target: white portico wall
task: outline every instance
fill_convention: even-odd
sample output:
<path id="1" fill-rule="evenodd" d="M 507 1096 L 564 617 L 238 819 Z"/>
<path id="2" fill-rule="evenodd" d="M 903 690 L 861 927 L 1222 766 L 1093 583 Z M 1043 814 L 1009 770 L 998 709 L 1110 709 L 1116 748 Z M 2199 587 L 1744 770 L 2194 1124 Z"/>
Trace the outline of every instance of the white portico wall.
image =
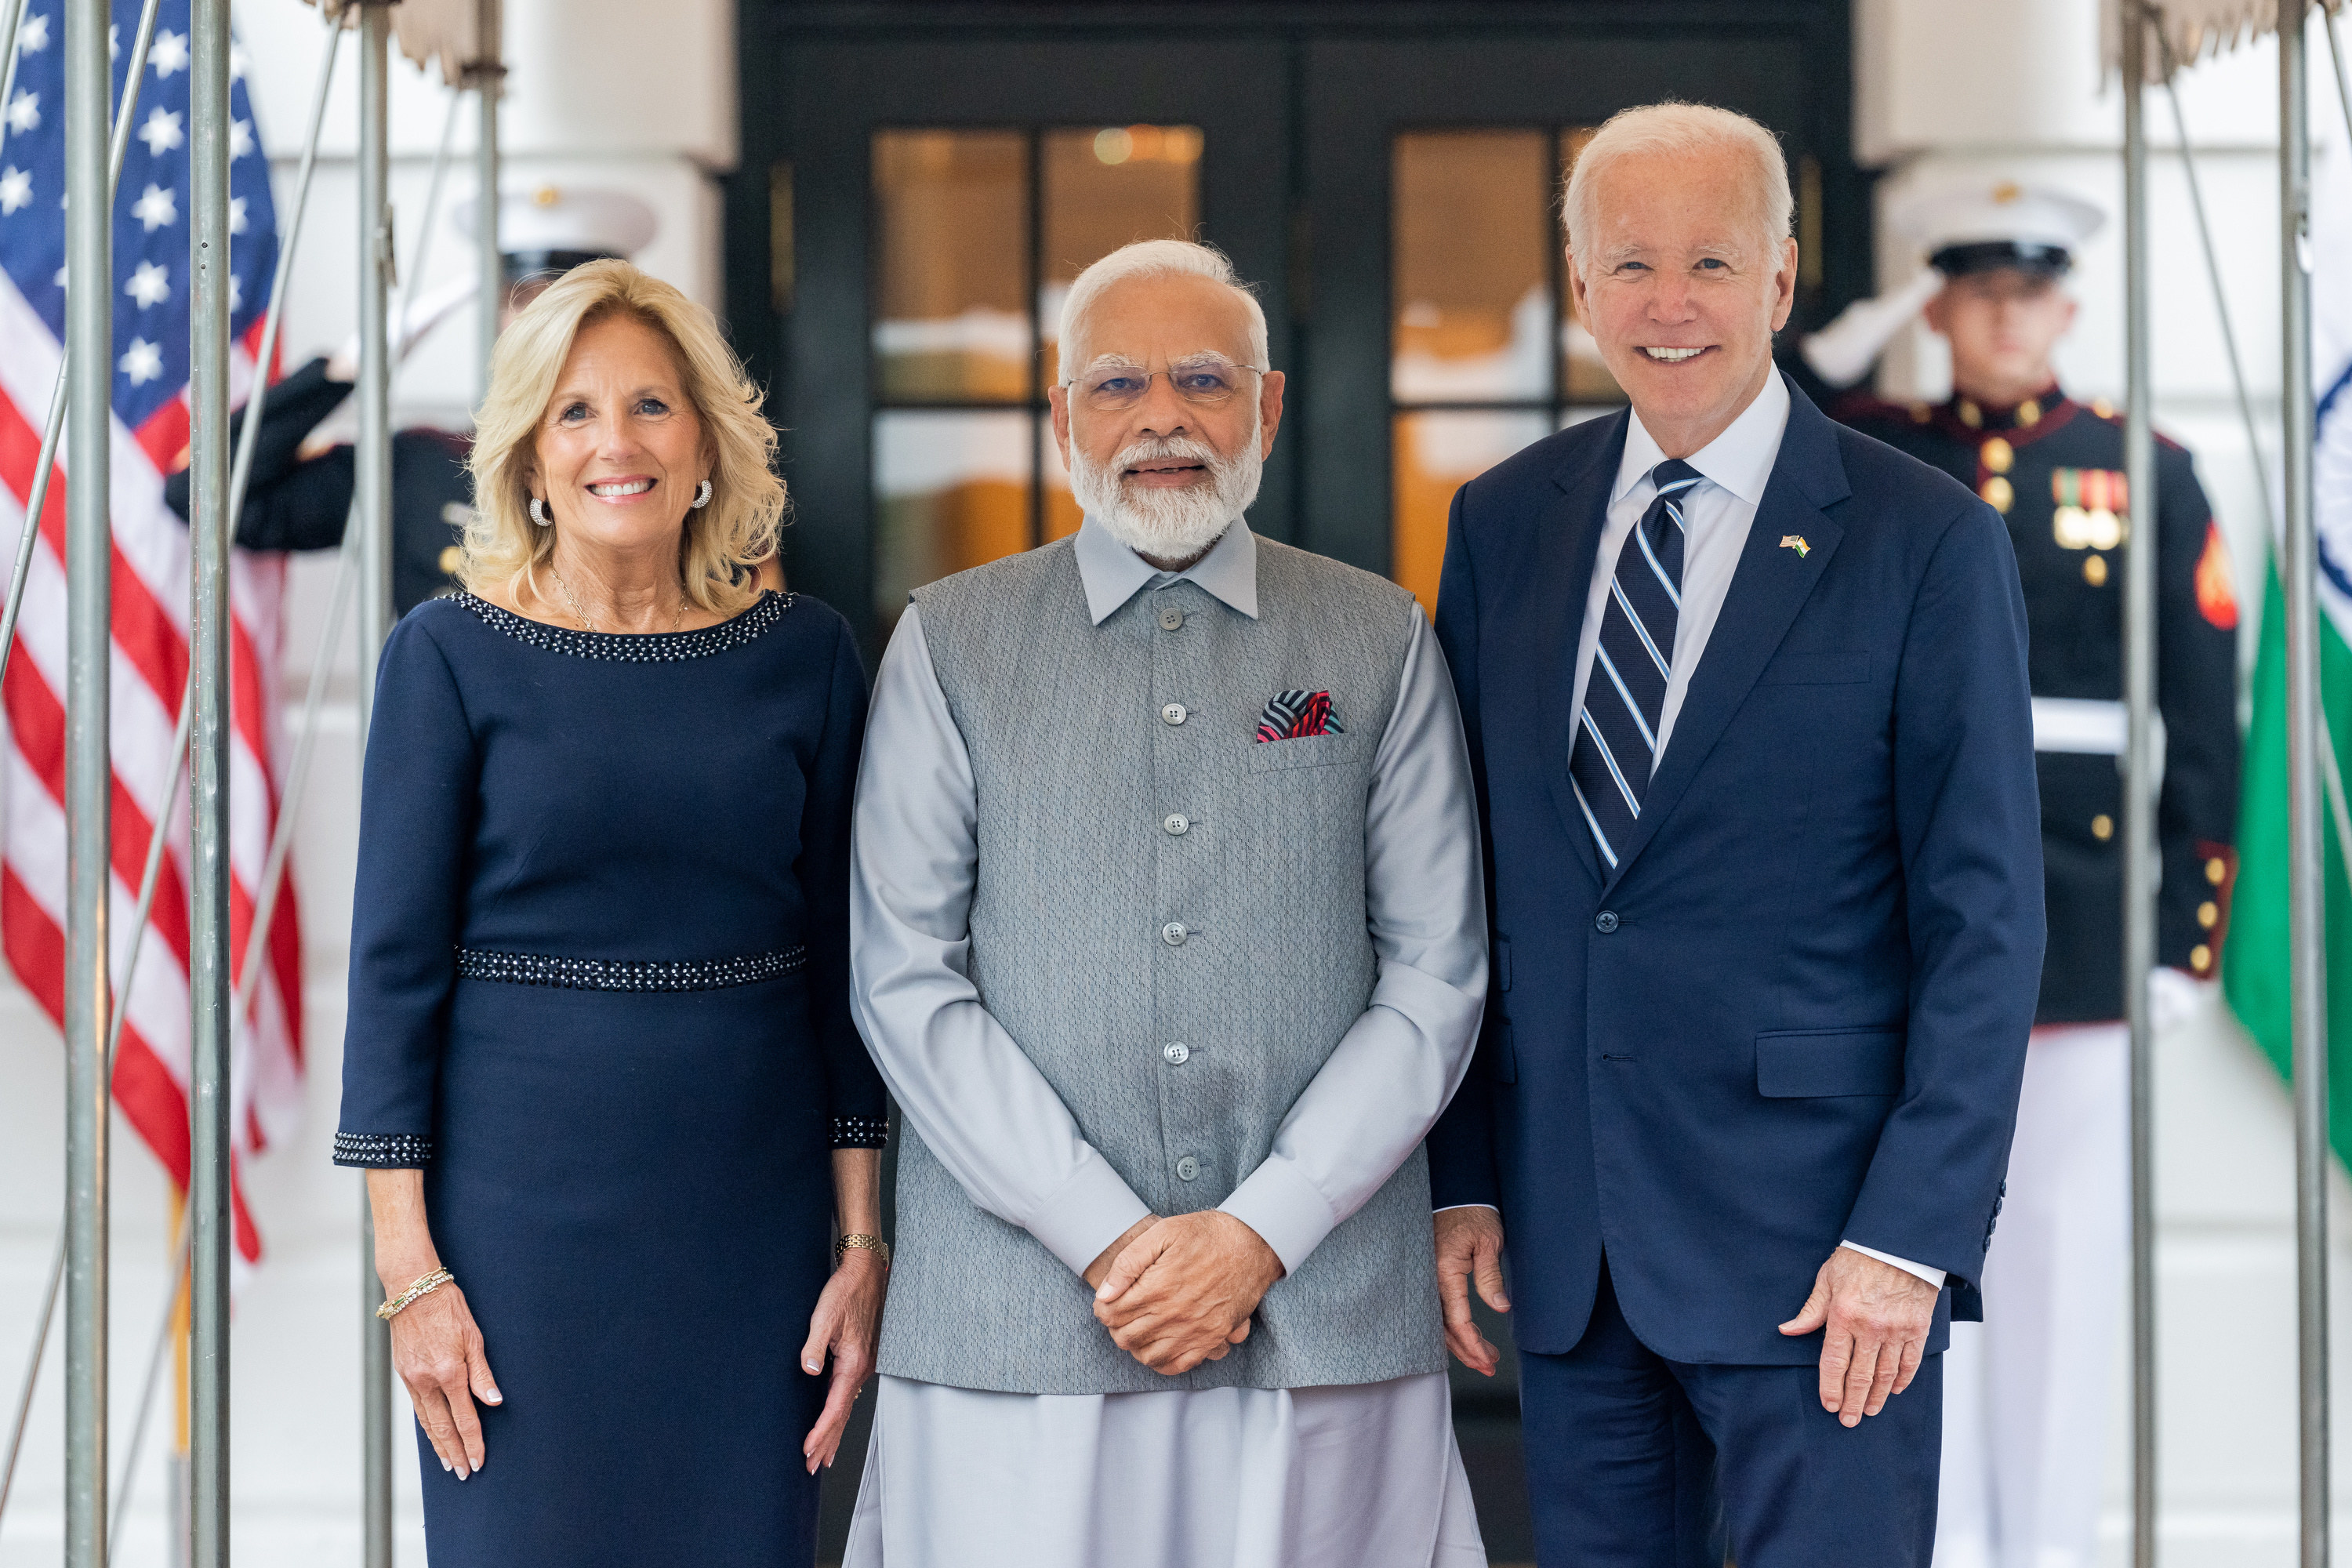
<path id="1" fill-rule="evenodd" d="M 304 925 L 310 1113 L 298 1137 L 252 1165 L 246 1188 L 268 1250 L 239 1300 L 233 1341 L 235 1540 L 239 1562 L 256 1568 L 315 1568 L 360 1561 L 358 1175 L 328 1163 L 337 1108 L 358 796 L 358 763 L 348 624 L 295 842 L 293 867 Z M 499 125 L 508 190 L 587 184 L 632 191 L 656 209 L 661 233 L 638 260 L 715 309 L 719 303 L 719 199 L 716 181 L 735 161 L 734 8 L 730 0 L 677 0 L 655 8 L 623 0 L 506 0 L 508 88 Z M 58 1034 L 26 995 L 0 973 L 0 1399 L 14 1399 L 61 1211 L 63 1058 Z M 282 340 L 289 367 L 341 344 L 356 330 L 356 39 L 345 37 Z M 118 1473 L 166 1283 L 166 1189 L 156 1163 L 118 1118 L 113 1148 L 113 1439 Z M 236 0 L 236 16 L 262 150 L 271 158 L 281 221 L 290 211 L 296 164 L 325 36 L 317 11 L 297 0 Z M 15 1497 L 0 1524 L 0 1568 L 55 1564 L 61 1552 L 61 1334 L 53 1339 Z M 429 172 L 448 99 L 436 73 L 394 59 L 391 98 L 393 182 L 401 265 L 415 256 Z M 398 420 L 462 425 L 476 392 L 472 318 L 462 309 L 415 354 L 394 386 Z M 127 1568 L 165 1564 L 164 1466 L 171 1410 L 167 1388 L 114 1562 Z M 336 569 L 329 554 L 296 560 L 283 700 L 292 728 Z M 474 269 L 475 253 L 449 222 L 450 208 L 474 192 L 472 106 L 463 108 L 421 294 Z M 400 1562 L 423 1564 L 413 1448 L 404 1429 L 394 1438 Z"/>
<path id="2" fill-rule="evenodd" d="M 2215 998 L 2198 1017 L 2159 1037 L 2157 1061 L 2161 1552 L 2171 1568 L 2284 1568 L 2296 1560 L 2295 1331 L 2291 1109 L 2284 1086 Z M 2100 77 L 2097 0 L 1857 0 L 1856 156 L 1884 172 L 1879 205 L 1919 184 L 2004 178 L 2056 184 L 2098 202 L 2115 220 L 2083 250 L 2070 284 L 2083 310 L 2058 358 L 2061 378 L 2075 396 L 2124 402 L 2119 86 Z M 2244 645 L 2250 651 L 2266 567 L 2262 485 L 2239 418 L 2168 101 L 2153 91 L 2147 101 L 2155 418 L 2160 431 L 2189 445 L 2236 561 Z M 2268 42 L 2187 68 L 2179 90 L 2273 488 L 2276 481 L 2280 371 L 2276 53 Z M 2336 1451 L 2352 1454 L 2352 1380 L 2341 1368 L 2352 1333 L 2352 1189 L 2339 1180 L 2334 1197 Z M 2119 1352 L 2114 1376 L 2101 1562 L 2127 1563 L 2130 1415 L 2127 1360 Z M 1881 372 L 1886 396 L 1941 398 L 1948 392 L 1948 353 L 1922 326 L 1901 339 Z M 2341 177 L 2345 132 L 2323 38 L 2315 31 L 2311 92 L 2317 178 Z M 1906 278 L 1920 259 L 1882 233 L 1877 254 L 1882 283 Z M 2337 1551 L 2352 1546 L 2352 1471 L 2338 1464 Z"/>

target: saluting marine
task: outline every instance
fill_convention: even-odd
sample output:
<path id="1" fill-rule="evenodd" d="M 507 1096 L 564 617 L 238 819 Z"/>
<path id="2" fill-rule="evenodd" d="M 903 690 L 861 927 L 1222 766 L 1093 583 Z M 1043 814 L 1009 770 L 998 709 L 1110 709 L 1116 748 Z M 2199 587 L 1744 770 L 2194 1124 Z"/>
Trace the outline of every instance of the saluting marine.
<path id="1" fill-rule="evenodd" d="M 1927 270 L 1894 294 L 1861 305 L 1802 345 L 1807 363 L 1833 386 L 1857 381 L 1888 340 L 1918 313 L 1951 346 L 1954 394 L 1939 405 L 1850 396 L 1832 410 L 1841 420 L 1950 473 L 2005 516 L 2023 584 L 2045 858 L 2049 943 L 2000 1234 L 1987 1258 L 1985 1324 L 1957 1325 L 1948 1359 L 1937 1568 L 2093 1563 L 2105 1449 L 2105 1389 L 2127 1244 L 2128 1037 L 2123 1017 L 2123 555 L 2139 512 L 2126 483 L 2122 417 L 2104 402 L 2076 403 L 2056 383 L 2051 355 L 2076 313 L 2062 280 L 2104 215 L 2072 195 L 2008 184 L 1924 192 L 1893 207 L 1889 220 L 1927 257 Z M 2240 746 L 2235 701 L 2237 614 L 2228 553 L 2185 447 L 2158 437 L 2157 456 L 2158 699 L 2165 737 L 2158 829 L 2163 875 L 2157 920 L 2158 963 L 2203 980 L 2214 974 L 2232 874 Z"/>
<path id="2" fill-rule="evenodd" d="M 236 531 L 239 546 L 280 552 L 330 549 L 341 544 L 355 487 L 354 452 L 349 442 L 311 447 L 312 435 L 350 396 L 358 374 L 356 342 L 335 354 L 315 358 L 269 388 L 251 473 Z M 500 329 L 562 273 L 590 260 L 633 256 L 653 238 L 656 218 L 646 203 L 624 192 L 545 186 L 500 198 L 499 234 L 508 293 L 500 307 Z M 454 588 L 459 541 L 473 511 L 467 468 L 471 435 L 422 425 L 392 436 L 393 590 L 396 614 Z M 407 308 L 393 345 L 395 363 L 476 291 L 470 278 Z M 190 505 L 185 470 L 166 479 L 165 500 L 184 521 Z M 455 215 L 460 232 L 472 233 L 472 201 Z"/>

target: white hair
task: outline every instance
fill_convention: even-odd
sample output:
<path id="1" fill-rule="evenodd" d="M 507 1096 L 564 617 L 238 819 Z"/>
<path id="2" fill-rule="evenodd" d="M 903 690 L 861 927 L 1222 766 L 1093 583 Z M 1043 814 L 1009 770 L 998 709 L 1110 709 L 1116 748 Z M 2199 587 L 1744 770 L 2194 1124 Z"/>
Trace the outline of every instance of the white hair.
<path id="1" fill-rule="evenodd" d="M 1785 157 L 1774 133 L 1747 115 L 1713 106 L 1670 100 L 1621 110 L 1607 121 L 1578 153 L 1566 185 L 1562 211 L 1569 244 L 1580 273 L 1591 262 L 1596 243 L 1595 186 L 1603 169 L 1626 157 L 1696 154 L 1723 150 L 1745 154 L 1753 165 L 1753 188 L 1759 237 L 1769 251 L 1792 234 L 1793 201 Z"/>
<path id="2" fill-rule="evenodd" d="M 1072 283 L 1064 300 L 1059 324 L 1060 360 L 1066 375 L 1081 363 L 1076 349 L 1084 315 L 1110 287 L 1132 279 L 1192 276 L 1204 278 L 1231 289 L 1244 304 L 1248 323 L 1249 350 L 1253 368 L 1269 369 L 1268 332 L 1264 310 L 1250 288 L 1240 280 L 1228 257 L 1213 247 L 1187 240 L 1159 239 L 1133 242 L 1108 254 L 1083 270 Z"/>

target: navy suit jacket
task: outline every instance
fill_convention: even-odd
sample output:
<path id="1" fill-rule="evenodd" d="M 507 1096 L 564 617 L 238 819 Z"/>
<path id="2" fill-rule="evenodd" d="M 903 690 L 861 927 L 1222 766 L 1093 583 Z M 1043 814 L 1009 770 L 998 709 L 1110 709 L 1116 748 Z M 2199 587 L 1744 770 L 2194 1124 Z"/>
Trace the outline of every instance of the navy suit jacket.
<path id="1" fill-rule="evenodd" d="M 1794 1364 L 1817 1359 L 1821 1336 L 1780 1337 L 1842 1239 L 1948 1270 L 1929 1351 L 1942 1350 L 1951 1316 L 1979 1316 L 1976 1289 L 2001 1193 L 2044 947 L 2041 837 L 2020 578 L 2002 520 L 1950 477 L 1828 420 L 1794 387 L 1785 436 L 1727 594 L 1617 870 L 1604 872 L 1570 787 L 1572 664 L 1629 415 L 1581 424 L 1537 444 L 1465 486 L 1453 502 L 1436 627 L 1459 691 L 1488 847 L 1495 984 L 1473 1073 L 1429 1140 L 1436 1205 L 1496 1204 L 1505 1220 L 1517 1344 L 1538 1353 L 1572 1350 L 1590 1319 L 1603 1250 L 1625 1317 L 1649 1347 L 1674 1361 Z"/>

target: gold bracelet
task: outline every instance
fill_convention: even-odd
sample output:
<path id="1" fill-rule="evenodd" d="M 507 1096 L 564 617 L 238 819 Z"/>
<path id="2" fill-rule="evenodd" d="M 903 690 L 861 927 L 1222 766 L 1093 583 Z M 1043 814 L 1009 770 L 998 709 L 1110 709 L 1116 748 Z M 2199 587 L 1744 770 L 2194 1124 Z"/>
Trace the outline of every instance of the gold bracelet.
<path id="1" fill-rule="evenodd" d="M 872 1250 L 878 1253 L 881 1263 L 886 1269 L 891 1265 L 891 1248 L 880 1237 L 868 1233 L 853 1233 L 841 1236 L 835 1241 L 836 1268 L 848 1249 Z"/>
<path id="2" fill-rule="evenodd" d="M 387 1322 L 416 1300 L 452 1282 L 455 1277 L 443 1268 L 421 1277 L 397 1296 L 385 1301 L 375 1309 L 375 1316 Z"/>

